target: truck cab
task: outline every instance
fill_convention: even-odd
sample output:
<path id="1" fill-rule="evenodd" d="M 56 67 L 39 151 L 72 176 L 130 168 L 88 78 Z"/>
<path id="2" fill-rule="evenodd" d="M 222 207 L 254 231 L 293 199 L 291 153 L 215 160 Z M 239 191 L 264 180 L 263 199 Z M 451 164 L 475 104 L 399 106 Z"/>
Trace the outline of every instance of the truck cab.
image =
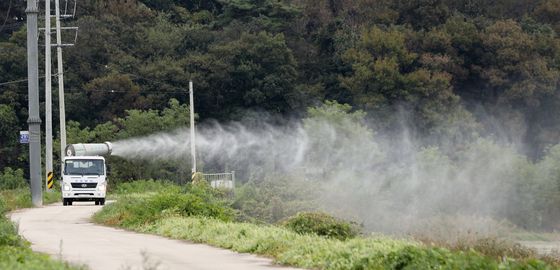
<path id="1" fill-rule="evenodd" d="M 62 170 L 62 178 L 63 180 L 61 184 L 63 203 L 64 206 L 71 205 L 75 201 L 94 201 L 96 205 L 104 205 L 107 185 L 107 179 L 105 158 L 101 156 L 70 156 L 65 158 L 64 159 Z"/>

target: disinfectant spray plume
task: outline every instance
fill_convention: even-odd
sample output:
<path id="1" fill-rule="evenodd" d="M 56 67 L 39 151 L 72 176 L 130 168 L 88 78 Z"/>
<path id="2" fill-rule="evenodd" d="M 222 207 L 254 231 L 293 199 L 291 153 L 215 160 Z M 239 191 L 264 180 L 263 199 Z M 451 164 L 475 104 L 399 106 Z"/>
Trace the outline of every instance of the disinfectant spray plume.
<path id="1" fill-rule="evenodd" d="M 523 173 L 516 171 L 524 161 L 511 147 L 501 146 L 489 140 L 481 139 L 466 142 L 462 151 L 452 151 L 435 147 L 418 147 L 414 140 L 402 134 L 400 141 L 393 135 L 390 142 L 381 140 L 372 131 L 360 124 L 346 119 L 337 119 L 335 123 L 321 120 L 305 120 L 301 123 L 283 127 L 261 124 L 257 129 L 240 124 L 221 125 L 217 124 L 199 128 L 197 135 L 197 150 L 204 161 L 216 164 L 229 164 L 231 168 L 264 172 L 260 177 L 280 171 L 285 175 L 297 172 L 307 181 L 314 181 L 320 194 L 323 208 L 355 218 L 359 217 L 366 227 L 375 230 L 407 232 L 416 229 L 418 224 L 431 224 L 426 221 L 436 216 L 460 215 L 469 216 L 487 216 L 501 219 L 514 211 L 512 201 L 517 197 L 514 178 Z M 129 159 L 160 160 L 174 159 L 186 161 L 190 147 L 188 129 L 181 129 L 171 132 L 113 142 L 113 155 Z M 454 156 L 450 159 L 445 153 L 453 152 Z"/>
<path id="2" fill-rule="evenodd" d="M 289 157 L 289 159 L 283 160 L 283 164 L 289 168 L 302 163 L 307 143 L 306 137 L 302 129 L 298 127 L 291 131 L 276 129 L 270 126 L 262 130 L 249 130 L 241 124 L 233 124 L 226 127 L 219 125 L 201 129 L 197 133 L 197 150 L 205 160 L 223 162 L 240 161 L 258 159 L 269 159 L 274 156 L 279 157 Z M 123 140 L 114 143 L 113 155 L 129 159 L 163 160 L 187 158 L 191 147 L 190 142 L 189 129 L 179 129 L 173 132 L 154 134 L 146 137 Z"/>

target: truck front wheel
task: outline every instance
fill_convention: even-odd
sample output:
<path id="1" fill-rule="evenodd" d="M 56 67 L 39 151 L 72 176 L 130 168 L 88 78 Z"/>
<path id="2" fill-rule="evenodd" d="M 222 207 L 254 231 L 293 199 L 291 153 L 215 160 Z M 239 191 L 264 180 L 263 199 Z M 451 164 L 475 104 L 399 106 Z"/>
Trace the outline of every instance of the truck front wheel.
<path id="1" fill-rule="evenodd" d="M 99 204 L 101 205 L 105 205 L 105 198 L 101 199 L 100 198 Z"/>
<path id="2" fill-rule="evenodd" d="M 72 201 L 71 199 L 63 198 L 63 204 L 64 206 L 68 206 L 72 205 Z"/>

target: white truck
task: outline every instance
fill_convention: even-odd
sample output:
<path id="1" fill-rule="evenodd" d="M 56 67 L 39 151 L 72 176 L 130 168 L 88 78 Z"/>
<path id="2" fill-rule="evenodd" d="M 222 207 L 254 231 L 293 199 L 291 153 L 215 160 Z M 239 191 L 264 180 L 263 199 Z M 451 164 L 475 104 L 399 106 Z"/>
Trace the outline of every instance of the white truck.
<path id="1" fill-rule="evenodd" d="M 107 171 L 105 159 L 102 155 L 110 155 L 112 148 L 111 143 L 106 142 L 101 144 L 71 144 L 66 147 L 66 156 L 61 167 L 62 173 L 62 181 L 61 185 L 63 204 L 65 206 L 71 205 L 75 201 L 94 201 L 96 205 L 104 205 L 105 201 L 107 186 Z"/>

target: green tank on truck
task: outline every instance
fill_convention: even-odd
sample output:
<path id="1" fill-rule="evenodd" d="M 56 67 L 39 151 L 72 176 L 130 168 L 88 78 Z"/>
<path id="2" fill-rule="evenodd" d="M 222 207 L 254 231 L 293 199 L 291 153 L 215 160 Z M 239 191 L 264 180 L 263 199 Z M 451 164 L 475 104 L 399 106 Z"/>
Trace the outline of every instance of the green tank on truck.
<path id="1" fill-rule="evenodd" d="M 112 146 L 109 142 L 99 144 L 71 144 L 66 147 L 66 156 L 61 167 L 62 171 L 62 181 L 61 185 L 62 193 L 63 205 L 67 206 L 71 205 L 76 201 L 94 201 L 96 205 L 105 205 L 105 200 L 108 180 L 107 175 L 106 161 L 103 156 L 111 154 Z"/>

